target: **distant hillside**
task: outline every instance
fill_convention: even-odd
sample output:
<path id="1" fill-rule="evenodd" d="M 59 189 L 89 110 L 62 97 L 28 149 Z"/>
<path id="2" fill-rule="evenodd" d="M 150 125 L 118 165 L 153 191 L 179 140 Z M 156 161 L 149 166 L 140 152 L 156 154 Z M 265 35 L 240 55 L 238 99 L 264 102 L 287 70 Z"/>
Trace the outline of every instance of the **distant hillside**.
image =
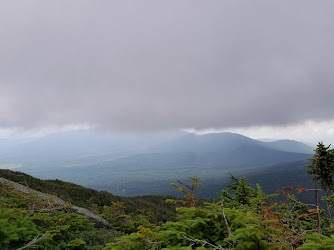
<path id="1" fill-rule="evenodd" d="M 22 166 L 18 170 L 43 179 L 58 179 L 75 183 L 88 187 L 100 190 L 105 190 L 121 196 L 132 196 L 156 194 L 163 195 L 167 194 L 178 195 L 168 184 L 179 179 L 185 179 L 189 176 L 201 176 L 201 182 L 209 185 L 204 185 L 200 192 L 201 197 L 214 197 L 228 177 L 227 172 L 240 176 L 249 176 L 256 173 L 266 174 L 287 164 L 298 166 L 299 162 L 304 161 L 312 157 L 312 149 L 306 145 L 297 141 L 285 140 L 270 142 L 264 142 L 252 139 L 242 135 L 233 133 L 216 133 L 200 135 L 178 131 L 162 134 L 139 136 L 130 135 L 126 137 L 111 135 L 107 136 L 95 135 L 90 132 L 64 133 L 59 136 L 55 135 L 18 145 L 11 149 L 0 152 L 0 166 Z M 214 190 L 207 187 L 214 184 Z"/>
<path id="2" fill-rule="evenodd" d="M 313 154 L 314 148 L 301 142 L 296 141 L 292 140 L 275 140 L 265 141 L 255 140 L 245 136 L 239 134 L 233 133 L 226 132 L 222 133 L 215 133 L 199 135 L 195 134 L 189 134 L 156 146 L 151 149 L 152 151 L 163 152 L 210 152 L 233 151 L 241 147 L 252 147 L 256 146 L 266 148 L 282 151 L 307 154 Z"/>
<path id="3" fill-rule="evenodd" d="M 313 154 L 315 149 L 310 146 L 301 142 L 296 141 L 292 140 L 275 140 L 277 141 L 267 142 L 266 141 L 266 146 L 271 148 L 273 149 L 290 152 L 303 153 Z"/>
<path id="4" fill-rule="evenodd" d="M 11 140 L 5 139 L 0 139 L 0 167 L 6 165 L 29 167 L 40 167 L 47 168 L 63 166 L 79 166 L 86 163 L 92 164 L 115 159 L 141 152 L 153 146 L 173 139 L 189 133 L 178 130 L 152 133 L 134 133 L 130 134 L 124 133 L 109 133 L 101 131 L 89 131 L 83 130 L 81 131 L 75 131 L 61 132 L 41 137 Z"/>

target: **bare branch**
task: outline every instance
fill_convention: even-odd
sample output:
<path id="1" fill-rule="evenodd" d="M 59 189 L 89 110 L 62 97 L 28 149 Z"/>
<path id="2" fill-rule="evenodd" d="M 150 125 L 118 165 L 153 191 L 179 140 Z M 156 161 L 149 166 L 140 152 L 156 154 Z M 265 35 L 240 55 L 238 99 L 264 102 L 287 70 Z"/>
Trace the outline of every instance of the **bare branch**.
<path id="1" fill-rule="evenodd" d="M 223 247 L 218 245 L 218 246 L 212 244 L 206 241 L 197 239 L 192 239 L 184 235 L 181 236 L 188 240 L 192 242 L 194 242 L 189 245 L 189 247 L 191 247 L 198 243 L 203 245 L 201 246 L 204 247 L 206 245 L 211 247 L 215 250 L 228 250 L 227 248 L 223 248 Z"/>
<path id="2" fill-rule="evenodd" d="M 22 250 L 28 248 L 35 247 L 35 245 L 44 239 L 45 239 L 45 238 L 47 234 L 46 232 L 44 235 L 43 233 L 43 235 L 39 237 L 39 235 L 38 235 L 31 241 L 25 246 L 22 247 L 15 250 Z"/>
<path id="3" fill-rule="evenodd" d="M 224 206 L 223 199 L 222 197 L 221 204 L 221 208 L 222 212 L 225 225 L 228 231 L 228 236 L 231 237 L 232 235 L 231 231 L 228 224 L 224 211 Z"/>

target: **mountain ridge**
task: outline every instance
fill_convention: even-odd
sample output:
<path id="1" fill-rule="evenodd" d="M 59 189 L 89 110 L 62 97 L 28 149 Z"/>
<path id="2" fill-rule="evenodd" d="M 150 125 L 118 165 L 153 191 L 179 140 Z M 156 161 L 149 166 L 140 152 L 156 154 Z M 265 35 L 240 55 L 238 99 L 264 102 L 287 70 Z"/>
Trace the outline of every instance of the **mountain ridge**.
<path id="1" fill-rule="evenodd" d="M 76 183 L 88 187 L 111 192 L 123 196 L 150 195 L 154 189 L 159 194 L 170 194 L 168 184 L 180 178 L 185 178 L 189 176 L 201 176 L 204 183 L 214 183 L 223 182 L 227 177 L 227 172 L 234 174 L 246 176 L 255 172 L 268 171 L 272 168 L 276 168 L 289 162 L 298 166 L 298 162 L 311 158 L 310 149 L 301 143 L 290 140 L 286 140 L 275 142 L 263 142 L 235 133 L 215 133 L 200 135 L 182 132 L 172 137 L 162 135 L 151 140 L 146 138 L 134 138 L 134 142 L 128 137 L 127 142 L 133 150 L 130 154 L 124 150 L 120 153 L 112 148 L 104 148 L 104 155 L 84 155 L 80 157 L 60 158 L 56 153 L 51 158 L 52 151 L 42 155 L 40 159 L 34 155 L 29 159 L 24 158 L 21 163 L 18 158 L 13 162 L 7 159 L 9 163 L 19 163 L 23 166 L 17 169 L 42 179 L 59 179 Z M 211 197 L 216 194 L 206 192 L 204 187 L 203 196 Z M 110 138 L 94 137 L 95 143 L 100 139 L 104 142 Z M 57 144 L 49 147 L 60 146 L 67 141 L 58 140 Z M 83 144 L 89 144 L 90 141 L 81 139 L 78 143 Z M 72 148 L 68 145 L 61 150 L 69 150 Z M 34 148 L 36 155 L 38 152 L 38 145 Z M 79 145 L 88 149 L 89 145 Z M 74 137 L 79 137 L 80 133 L 76 133 Z M 292 149 L 300 152 L 290 152 Z M 4 160 L 0 154 L 0 160 Z"/>

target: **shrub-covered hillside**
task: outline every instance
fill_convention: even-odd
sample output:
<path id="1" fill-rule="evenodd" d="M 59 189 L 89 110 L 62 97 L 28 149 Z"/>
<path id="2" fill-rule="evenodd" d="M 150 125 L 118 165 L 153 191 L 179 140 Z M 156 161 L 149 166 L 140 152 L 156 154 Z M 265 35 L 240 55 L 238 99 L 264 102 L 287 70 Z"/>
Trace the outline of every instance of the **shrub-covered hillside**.
<path id="1" fill-rule="evenodd" d="M 305 175 L 310 174 L 314 179 L 308 187 L 292 186 L 282 187 L 277 194 L 266 194 L 259 184 L 254 188 L 248 184 L 245 178 L 236 178 L 230 175 L 230 183 L 220 194 L 216 201 L 200 202 L 196 199 L 196 188 L 200 186 L 200 177 L 193 177 L 188 181 L 180 180 L 172 185 L 185 195 L 184 200 L 171 197 L 165 202 L 165 197 L 138 197 L 132 199 L 117 197 L 107 193 L 84 188 L 74 184 L 57 181 L 43 181 L 19 173 L 2 171 L 0 175 L 23 183 L 30 188 L 59 195 L 75 204 L 79 199 L 81 204 L 109 222 L 112 228 L 97 228 L 84 217 L 73 212 L 70 203 L 59 207 L 53 206 L 52 201 L 45 202 L 34 191 L 24 194 L 7 185 L 1 185 L 0 190 L 0 249 L 28 249 L 33 247 L 39 249 L 166 249 L 196 250 L 211 249 L 334 249 L 334 222 L 332 218 L 334 203 L 334 151 L 320 143 L 310 165 L 305 168 Z M 298 200 L 298 194 L 308 192 L 313 193 L 315 199 L 309 205 Z M 177 218 L 166 216 L 176 210 Z M 165 211 L 166 217 L 159 215 Z M 271 200 L 275 196 L 275 203 Z"/>
<path id="2" fill-rule="evenodd" d="M 109 205 L 113 202 L 119 202 L 124 203 L 124 210 L 126 214 L 134 213 L 138 210 L 153 213 L 158 221 L 176 220 L 175 206 L 166 204 L 164 200 L 171 198 L 171 196 L 155 195 L 132 197 L 123 197 L 117 196 L 105 191 L 99 191 L 71 183 L 58 180 L 42 180 L 23 173 L 9 170 L 0 169 L 0 177 L 25 185 L 28 184 L 30 188 L 38 191 L 55 195 L 66 201 L 78 206 L 86 208 L 90 208 L 93 204 L 97 204 L 99 208 L 105 205 Z"/>

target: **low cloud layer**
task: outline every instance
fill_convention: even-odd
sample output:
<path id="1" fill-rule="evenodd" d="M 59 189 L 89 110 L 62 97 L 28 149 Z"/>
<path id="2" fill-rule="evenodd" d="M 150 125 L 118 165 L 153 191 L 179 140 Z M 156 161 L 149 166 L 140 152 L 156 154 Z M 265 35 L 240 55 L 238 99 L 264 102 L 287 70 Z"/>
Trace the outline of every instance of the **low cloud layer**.
<path id="1" fill-rule="evenodd" d="M 40 127 L 73 124 L 91 124 L 113 129 L 206 128 L 241 127 L 264 125 L 276 126 L 300 123 L 307 120 L 321 121 L 334 119 L 334 48 L 334 1 L 193 1 L 79 1 L 28 1 L 18 4 L 11 1 L 2 1 L 0 11 L 0 127 Z"/>

